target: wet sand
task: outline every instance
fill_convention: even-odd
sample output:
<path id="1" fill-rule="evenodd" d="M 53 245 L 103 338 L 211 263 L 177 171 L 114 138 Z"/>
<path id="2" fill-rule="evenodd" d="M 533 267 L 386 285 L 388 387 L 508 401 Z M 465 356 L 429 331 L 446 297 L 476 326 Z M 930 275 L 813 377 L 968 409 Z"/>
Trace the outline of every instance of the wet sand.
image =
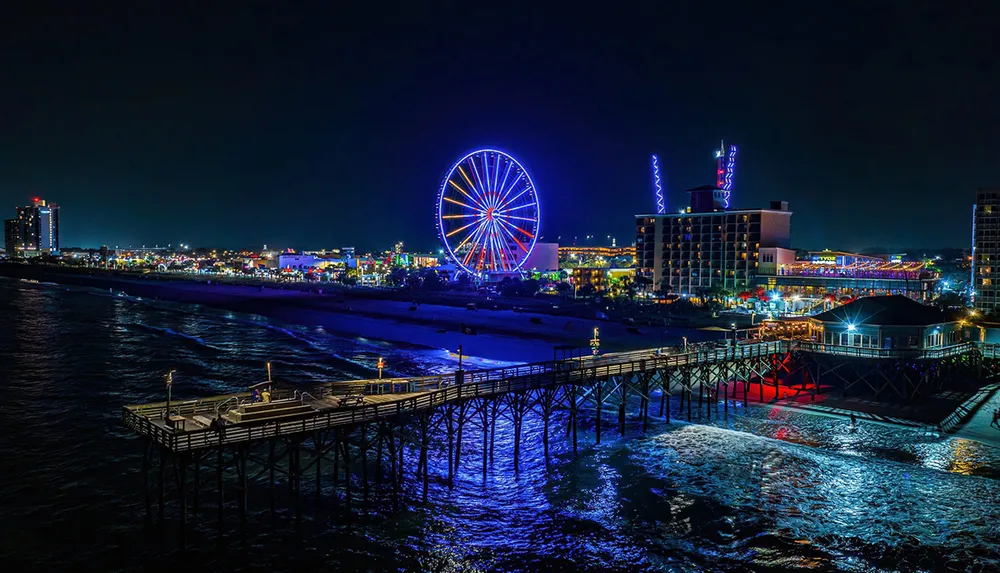
<path id="1" fill-rule="evenodd" d="M 556 347 L 576 347 L 575 353 L 589 354 L 594 327 L 598 327 L 601 353 L 664 346 L 681 346 L 685 336 L 690 344 L 720 339 L 723 333 L 678 327 L 629 326 L 614 322 L 481 307 L 492 303 L 486 299 L 477 304 L 477 311 L 461 307 L 356 298 L 342 291 L 324 293 L 177 280 L 124 278 L 105 275 L 91 275 L 44 270 L 33 274 L 38 280 L 103 289 L 136 297 L 201 305 L 237 312 L 264 316 L 289 324 L 322 327 L 331 333 L 348 338 L 356 337 L 417 345 L 457 352 L 461 344 L 464 355 L 504 361 L 531 362 L 553 359 Z"/>

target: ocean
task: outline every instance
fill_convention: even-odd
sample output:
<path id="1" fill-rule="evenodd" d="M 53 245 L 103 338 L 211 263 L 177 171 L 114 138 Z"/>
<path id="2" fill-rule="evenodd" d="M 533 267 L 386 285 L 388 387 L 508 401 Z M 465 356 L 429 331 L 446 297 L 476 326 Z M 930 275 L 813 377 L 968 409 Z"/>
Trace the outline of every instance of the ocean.
<path id="1" fill-rule="evenodd" d="M 268 361 L 278 383 L 295 387 L 371 374 L 379 357 L 385 357 L 387 376 L 451 371 L 456 356 L 440 349 L 339 337 L 323 331 L 195 305 L 135 299 L 97 290 L 0 280 L 0 562 L 7 571 L 65 570 L 114 571 L 185 569 L 225 570 L 504 571 L 732 571 L 755 570 L 932 571 L 1000 568 L 1000 450 L 975 441 L 871 423 L 854 427 L 841 419 L 763 407 L 737 408 L 725 419 L 653 424 L 645 434 L 632 419 L 624 439 L 608 429 L 600 446 L 593 444 L 593 419 L 583 420 L 580 454 L 575 456 L 563 431 L 553 431 L 548 464 L 541 455 L 541 422 L 532 414 L 525 420 L 521 472 L 513 475 L 510 424 L 499 423 L 495 460 L 484 484 L 477 438 L 468 437 L 454 490 L 444 486 L 447 454 L 439 439 L 432 443 L 430 500 L 422 504 L 415 476 L 409 474 L 401 508 L 394 512 L 388 492 L 375 490 L 366 504 L 355 487 L 351 512 L 333 501 L 328 482 L 319 501 L 308 478 L 302 485 L 303 521 L 299 525 L 280 482 L 277 515 L 270 515 L 264 478 L 250 482 L 249 537 L 241 543 L 233 507 L 228 509 L 227 531 L 221 539 L 216 533 L 214 499 L 207 491 L 181 545 L 176 512 L 147 527 L 140 485 L 141 445 L 121 424 L 121 405 L 165 399 L 162 374 L 174 369 L 174 397 L 178 400 L 242 390 L 265 378 Z M 471 360 L 483 368 L 500 362 Z M 606 425 L 613 427 L 615 414 L 608 411 Z"/>

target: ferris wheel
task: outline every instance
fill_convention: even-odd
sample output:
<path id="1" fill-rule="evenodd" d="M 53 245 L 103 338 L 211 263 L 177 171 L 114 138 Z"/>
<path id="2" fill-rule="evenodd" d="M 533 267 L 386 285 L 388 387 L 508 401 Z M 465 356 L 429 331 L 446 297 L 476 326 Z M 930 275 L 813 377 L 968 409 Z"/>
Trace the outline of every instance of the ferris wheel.
<path id="1" fill-rule="evenodd" d="M 481 149 L 465 155 L 452 166 L 442 183 L 438 198 L 437 221 L 439 235 L 450 256 L 462 270 L 476 276 L 481 276 L 486 272 L 519 272 L 535 245 L 539 227 L 540 212 L 535 188 L 527 172 L 519 162 L 507 153 L 491 149 Z"/>

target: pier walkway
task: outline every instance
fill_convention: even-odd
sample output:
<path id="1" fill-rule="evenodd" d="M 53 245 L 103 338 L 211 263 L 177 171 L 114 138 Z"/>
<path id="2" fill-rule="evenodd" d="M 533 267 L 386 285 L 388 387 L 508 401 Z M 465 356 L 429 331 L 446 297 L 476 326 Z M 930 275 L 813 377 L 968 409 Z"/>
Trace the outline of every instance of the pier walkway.
<path id="1" fill-rule="evenodd" d="M 675 348 L 646 350 L 573 358 L 508 367 L 411 378 L 333 382 L 301 390 L 275 389 L 271 404 L 305 406 L 289 413 L 287 408 L 276 408 L 273 415 L 238 421 L 226 415 L 250 401 L 250 392 L 171 402 L 170 409 L 174 422 L 168 423 L 166 402 L 123 407 L 124 425 L 175 453 L 266 439 L 382 420 L 433 408 L 461 400 L 565 384 L 580 384 L 615 376 L 630 376 L 659 369 L 689 367 L 739 360 L 770 357 L 789 350 L 789 341 L 774 341 L 684 353 Z M 363 394 L 363 400 L 341 405 L 342 397 Z M 221 428 L 211 423 L 217 417 L 226 421 Z"/>
<path id="2" fill-rule="evenodd" d="M 667 392 L 678 382 L 690 393 L 700 376 L 691 377 L 692 369 L 709 366 L 726 366 L 703 372 L 714 380 L 734 383 L 734 398 L 737 379 L 749 384 L 751 377 L 761 383 L 761 400 L 764 396 L 763 381 L 773 371 L 793 372 L 787 357 L 792 353 L 818 358 L 810 377 L 819 389 L 819 377 L 842 377 L 838 370 L 845 359 L 855 358 L 867 361 L 939 361 L 958 357 L 997 358 L 997 346 L 965 343 L 929 350 L 895 350 L 845 347 L 790 340 L 782 340 L 687 352 L 677 348 L 661 348 L 563 359 L 508 367 L 419 377 L 333 382 L 303 389 L 274 389 L 271 406 L 249 404 L 250 392 L 171 402 L 169 420 L 166 402 L 127 406 L 123 410 L 124 425 L 174 453 L 267 439 L 389 419 L 469 399 L 564 385 L 592 385 L 596 380 L 625 379 L 632 381 L 640 375 L 656 373 L 643 388 L 646 401 L 655 386 Z M 900 386 L 887 379 L 882 382 L 883 388 Z M 845 380 L 849 388 L 859 380 Z M 915 393 L 921 381 L 917 379 Z"/>

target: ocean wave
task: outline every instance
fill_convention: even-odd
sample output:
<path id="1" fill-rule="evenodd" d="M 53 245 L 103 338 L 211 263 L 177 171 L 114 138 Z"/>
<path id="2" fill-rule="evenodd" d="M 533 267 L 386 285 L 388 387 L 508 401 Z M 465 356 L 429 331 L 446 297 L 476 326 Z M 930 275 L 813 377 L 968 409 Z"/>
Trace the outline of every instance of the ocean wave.
<path id="1" fill-rule="evenodd" d="M 200 337 L 176 331 L 172 329 L 153 326 L 140 323 L 135 323 L 126 325 L 140 328 L 147 331 L 157 333 L 166 336 L 171 336 L 178 337 L 191 342 L 199 346 L 218 352 L 223 352 L 223 349 L 208 343 Z"/>

